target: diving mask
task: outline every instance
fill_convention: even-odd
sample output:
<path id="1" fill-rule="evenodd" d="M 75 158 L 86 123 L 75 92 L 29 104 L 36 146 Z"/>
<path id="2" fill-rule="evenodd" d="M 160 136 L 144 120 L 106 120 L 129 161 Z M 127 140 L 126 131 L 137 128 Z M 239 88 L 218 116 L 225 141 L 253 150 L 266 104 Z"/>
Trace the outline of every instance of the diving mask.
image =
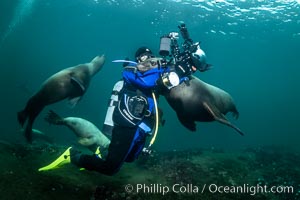
<path id="1" fill-rule="evenodd" d="M 138 57 L 137 58 L 138 63 L 139 62 L 143 62 L 149 59 L 155 57 L 153 55 L 147 52 L 143 54 L 142 54 Z"/>

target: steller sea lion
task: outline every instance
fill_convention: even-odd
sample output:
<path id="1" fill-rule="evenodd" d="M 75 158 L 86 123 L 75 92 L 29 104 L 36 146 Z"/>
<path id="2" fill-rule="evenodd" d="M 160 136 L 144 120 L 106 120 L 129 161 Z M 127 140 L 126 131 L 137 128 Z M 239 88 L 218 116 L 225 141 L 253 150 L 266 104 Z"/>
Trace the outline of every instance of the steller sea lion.
<path id="1" fill-rule="evenodd" d="M 244 135 L 242 131 L 237 127 L 229 122 L 225 116 L 228 112 L 232 112 L 234 117 L 237 119 L 239 115 L 239 113 L 230 94 L 221 89 L 206 83 L 194 76 L 192 76 L 190 81 L 187 83 L 184 82 L 168 91 L 164 91 L 163 94 L 170 106 L 176 111 L 178 118 L 183 125 L 188 129 L 192 131 L 196 131 L 196 126 L 195 121 L 204 122 L 217 121 L 228 126 L 233 128 L 242 135 Z"/>
<path id="2" fill-rule="evenodd" d="M 42 85 L 39 91 L 34 94 L 28 101 L 24 110 L 18 112 L 18 120 L 22 127 L 28 119 L 27 125 L 25 129 L 25 136 L 28 142 L 32 142 L 32 126 L 35 119 L 43 109 L 46 106 L 68 98 L 72 105 L 76 105 L 86 91 L 89 85 L 91 79 L 102 67 L 104 65 L 105 59 L 104 55 L 100 56 L 96 56 L 91 62 L 64 69 L 58 72 L 47 79 Z"/>
<path id="3" fill-rule="evenodd" d="M 73 131 L 78 138 L 78 143 L 88 148 L 93 152 L 99 147 L 102 149 L 107 149 L 110 143 L 110 141 L 93 123 L 85 119 L 76 117 L 64 117 L 66 118 L 61 117 L 53 111 L 51 109 L 48 114 L 45 118 L 45 120 L 51 124 L 58 125 L 62 125 L 66 126 Z"/>

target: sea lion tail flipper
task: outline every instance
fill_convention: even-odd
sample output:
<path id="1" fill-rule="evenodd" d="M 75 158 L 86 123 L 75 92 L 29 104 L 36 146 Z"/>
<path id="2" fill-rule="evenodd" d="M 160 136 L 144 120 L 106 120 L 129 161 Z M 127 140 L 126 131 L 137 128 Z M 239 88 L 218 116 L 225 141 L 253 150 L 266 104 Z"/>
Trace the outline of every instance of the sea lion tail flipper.
<path id="1" fill-rule="evenodd" d="M 24 111 L 21 111 L 17 113 L 18 121 L 23 128 L 24 124 L 26 121 L 28 117 L 28 112 L 27 114 L 26 110 L 22 110 Z"/>
<path id="2" fill-rule="evenodd" d="M 215 120 L 232 128 L 236 130 L 239 134 L 244 135 L 244 133 L 237 127 L 229 122 L 227 118 L 213 105 L 209 104 L 206 102 L 203 103 L 204 106 L 207 110 L 214 118 Z"/>
<path id="3" fill-rule="evenodd" d="M 64 118 L 61 117 L 56 113 L 54 111 L 50 110 L 45 118 L 45 120 L 51 124 L 59 125 L 63 125 L 64 123 Z"/>

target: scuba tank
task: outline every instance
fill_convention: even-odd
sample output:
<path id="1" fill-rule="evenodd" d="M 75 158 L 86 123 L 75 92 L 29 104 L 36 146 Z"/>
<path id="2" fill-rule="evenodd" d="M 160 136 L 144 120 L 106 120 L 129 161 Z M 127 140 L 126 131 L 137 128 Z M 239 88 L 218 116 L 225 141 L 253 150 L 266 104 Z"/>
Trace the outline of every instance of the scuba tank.
<path id="1" fill-rule="evenodd" d="M 102 131 L 108 136 L 111 137 L 112 131 L 114 125 L 113 118 L 113 113 L 118 103 L 119 97 L 119 93 L 122 89 L 124 85 L 124 81 L 123 80 L 119 80 L 114 86 L 113 89 L 109 102 L 107 111 L 106 116 L 104 122 Z"/>

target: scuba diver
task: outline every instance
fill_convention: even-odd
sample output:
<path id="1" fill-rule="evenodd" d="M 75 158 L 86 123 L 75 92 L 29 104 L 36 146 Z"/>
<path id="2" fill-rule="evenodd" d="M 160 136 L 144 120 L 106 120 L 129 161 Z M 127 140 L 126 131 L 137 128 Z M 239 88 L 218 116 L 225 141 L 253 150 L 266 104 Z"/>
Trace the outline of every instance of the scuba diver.
<path id="1" fill-rule="evenodd" d="M 104 159 L 98 149 L 93 155 L 84 154 L 71 147 L 70 147 L 57 159 L 49 165 L 38 170 L 41 171 L 52 169 L 67 163 L 71 163 L 81 168 L 88 170 L 96 171 L 106 175 L 113 175 L 118 172 L 124 162 L 133 162 L 140 154 L 143 150 L 148 136 L 153 136 L 147 149 L 149 150 L 155 139 L 158 127 L 158 110 L 156 98 L 159 94 L 161 90 L 168 89 L 175 87 L 184 81 L 188 81 L 190 75 L 194 73 L 197 69 L 201 71 L 210 66 L 206 64 L 204 52 L 200 48 L 199 44 L 193 44 L 193 50 L 190 45 L 187 47 L 194 51 L 186 50 L 182 53 L 179 48 L 177 42 L 176 34 L 170 33 L 168 36 L 172 43 L 165 43 L 161 38 L 160 53 L 164 58 L 158 58 L 153 55 L 151 50 L 146 47 L 142 47 L 137 50 L 135 54 L 135 58 L 136 62 L 125 60 L 118 60 L 114 62 L 123 62 L 122 80 L 115 84 L 103 128 L 103 132 L 107 135 L 111 135 L 111 142 L 108 148 L 107 154 Z M 171 45 L 173 55 L 175 59 L 168 62 L 165 58 L 168 50 L 166 45 Z"/>
<path id="2" fill-rule="evenodd" d="M 125 80 L 121 79 L 120 80 L 116 82 L 111 93 L 111 96 L 108 103 L 108 107 L 104 122 L 103 124 L 102 131 L 105 135 L 111 139 L 112 135 L 112 130 L 114 126 L 113 118 L 113 114 L 114 110 L 117 105 L 119 98 L 120 91 L 121 91 L 124 85 L 124 81 Z M 125 60 L 122 60 L 123 64 L 123 67 L 135 66 L 136 64 L 137 63 L 142 62 L 148 59 L 149 58 L 154 57 L 152 51 L 148 48 L 144 46 L 143 46 L 136 50 L 135 57 L 135 62 L 133 62 L 129 61 L 129 58 L 125 58 Z"/>

